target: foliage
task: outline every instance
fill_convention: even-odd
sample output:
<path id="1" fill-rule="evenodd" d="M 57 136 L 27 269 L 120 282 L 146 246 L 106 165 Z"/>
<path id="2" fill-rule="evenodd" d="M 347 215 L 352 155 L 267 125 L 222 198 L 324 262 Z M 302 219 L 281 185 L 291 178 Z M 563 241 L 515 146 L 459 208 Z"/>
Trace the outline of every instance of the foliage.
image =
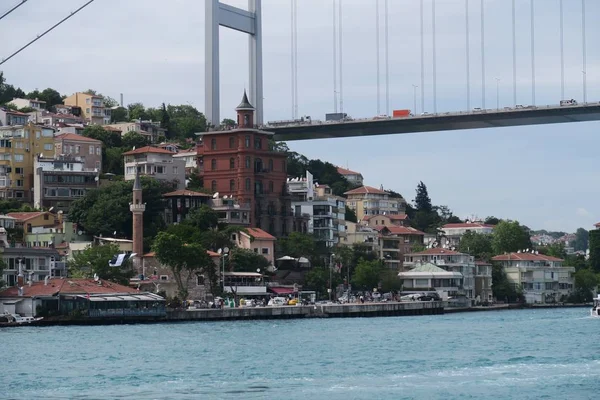
<path id="1" fill-rule="evenodd" d="M 574 278 L 574 290 L 568 301 L 578 303 L 591 302 L 593 298 L 593 292 L 597 287 L 600 282 L 597 274 L 590 269 L 581 269 L 575 273 Z"/>
<path id="2" fill-rule="evenodd" d="M 121 147 L 122 143 L 121 134 L 117 132 L 112 131 L 108 131 L 100 125 L 89 125 L 84 128 L 82 135 L 94 139 L 102 141 L 105 146 L 109 148 L 116 147 Z"/>
<path id="3" fill-rule="evenodd" d="M 225 118 L 224 118 L 221 123 L 221 126 L 226 127 L 233 127 L 237 124 L 236 123 L 233 119 Z"/>
<path id="4" fill-rule="evenodd" d="M 295 258 L 304 257 L 313 260 L 317 252 L 314 236 L 308 234 L 297 232 L 292 232 L 285 238 L 278 240 L 279 252 L 284 256 L 290 256 Z"/>
<path id="5" fill-rule="evenodd" d="M 430 213 L 433 209 L 430 197 L 429 198 L 427 187 L 421 180 L 416 189 L 416 196 L 414 201 L 415 207 L 417 212 L 421 211 L 422 212 Z"/>
<path id="6" fill-rule="evenodd" d="M 188 293 L 187 289 L 189 281 L 197 273 L 210 269 L 214 270 L 215 266 L 211 258 L 200 244 L 194 243 L 186 243 L 185 239 L 167 232 L 160 232 L 156 237 L 151 249 L 155 252 L 157 260 L 162 264 L 170 268 L 178 287 L 178 294 L 183 300 L 187 299 Z"/>
<path id="7" fill-rule="evenodd" d="M 515 252 L 529 248 L 532 248 L 529 232 L 527 228 L 520 225 L 518 221 L 501 221 L 495 228 L 493 233 L 492 244 L 494 254 L 498 255 L 507 252 Z"/>
<path id="8" fill-rule="evenodd" d="M 103 95 L 103 100 L 104 106 L 108 108 L 112 108 L 117 106 L 120 104 L 115 99 L 109 96 Z"/>
<path id="9" fill-rule="evenodd" d="M 589 232 L 589 260 L 591 269 L 596 273 L 600 273 L 600 229 L 596 229 Z"/>
<path id="10" fill-rule="evenodd" d="M 124 107 L 118 107 L 111 110 L 111 123 L 125 122 L 129 121 L 128 112 L 128 110 Z"/>
<path id="11" fill-rule="evenodd" d="M 165 103 L 163 102 L 160 109 L 157 120 L 160 121 L 161 127 L 165 129 L 166 129 L 166 138 L 168 139 L 172 138 L 170 116 L 167 110 Z"/>
<path id="12" fill-rule="evenodd" d="M 148 145 L 148 141 L 146 137 L 136 132 L 129 132 L 122 136 L 122 144 L 124 148 L 131 149 L 134 147 L 139 148 L 143 147 Z"/>
<path id="13" fill-rule="evenodd" d="M 295 152 L 287 152 L 287 170 L 288 176 L 297 177 L 305 176 L 306 171 L 310 171 L 320 184 L 326 184 L 330 186 L 334 195 L 342 196 L 346 192 L 350 190 L 354 187 L 348 180 L 337 171 L 337 167 L 330 163 L 319 160 L 311 160 Z M 288 148 L 284 142 L 276 144 L 281 148 Z"/>
<path id="14" fill-rule="evenodd" d="M 500 301 L 508 301 L 510 302 L 519 300 L 522 296 L 522 291 L 518 291 L 513 287 L 512 283 L 508 281 L 506 274 L 502 266 L 497 264 L 493 264 L 492 271 L 492 290 L 494 297 Z"/>
<path id="15" fill-rule="evenodd" d="M 129 209 L 129 204 L 132 198 L 133 181 L 116 181 L 108 185 L 87 192 L 85 196 L 73 202 L 70 207 L 69 218 L 84 228 L 88 234 L 98 236 L 112 236 L 115 230 L 120 237 L 132 237 L 132 215 Z M 146 205 L 146 210 L 144 214 L 144 238 L 153 238 L 164 226 L 164 222 L 161 216 L 164 211 L 164 202 L 162 195 L 174 189 L 167 183 L 143 177 L 141 179 L 143 200 Z"/>
<path id="16" fill-rule="evenodd" d="M 327 291 L 330 287 L 330 277 L 332 278 L 331 283 L 331 288 L 333 289 L 339 285 L 342 281 L 340 274 L 331 270 L 326 267 L 314 267 L 307 272 L 304 279 L 303 289 L 312 290 L 316 291 L 320 299 L 327 298 L 329 293 Z"/>
<path id="17" fill-rule="evenodd" d="M 270 262 L 263 256 L 249 249 L 235 248 L 230 252 L 229 261 L 229 266 L 231 271 L 238 272 L 256 272 L 258 268 L 263 274 L 270 265 Z"/>
<path id="18" fill-rule="evenodd" d="M 571 255 L 567 255 L 563 264 L 562 265 L 575 267 L 576 271 L 587 268 L 588 267 L 588 263 L 584 255 L 580 254 L 573 254 Z"/>
<path id="19" fill-rule="evenodd" d="M 378 260 L 367 261 L 365 260 L 360 260 L 355 270 L 352 280 L 353 285 L 360 289 L 371 290 L 378 287 L 380 280 L 380 276 L 382 269 L 381 262 Z"/>
<path id="20" fill-rule="evenodd" d="M 179 106 L 167 105 L 167 111 L 169 115 L 170 125 L 169 129 L 171 138 L 177 138 L 181 139 L 190 138 L 195 138 L 195 133 L 206 131 L 206 119 L 204 115 L 191 105 L 177 105 Z"/>
<path id="21" fill-rule="evenodd" d="M 21 98 L 25 97 L 25 93 L 19 88 L 15 88 L 13 85 L 7 84 L 4 77 L 2 72 L 0 70 L 0 105 L 5 105 L 15 98 Z"/>
<path id="22" fill-rule="evenodd" d="M 128 105 L 127 107 L 130 120 L 150 120 L 149 115 L 146 111 L 145 107 L 142 103 L 136 102 L 138 103 L 133 103 Z"/>
<path id="23" fill-rule="evenodd" d="M 490 225 L 497 225 L 501 220 L 493 216 L 489 216 L 485 219 L 484 223 Z"/>
<path id="24" fill-rule="evenodd" d="M 489 261 L 493 254 L 492 239 L 492 235 L 488 234 L 478 233 L 471 231 L 467 231 L 461 238 L 458 248 L 459 251 L 473 256 L 477 259 L 485 261 Z"/>
<path id="25" fill-rule="evenodd" d="M 402 289 L 402 282 L 398 276 L 398 272 L 390 269 L 386 269 L 381 272 L 380 278 L 381 282 L 381 291 L 385 293 L 386 292 L 400 292 Z"/>
<path id="26" fill-rule="evenodd" d="M 347 206 L 345 208 L 345 220 L 351 222 L 357 223 L 357 216 L 354 210 L 353 210 Z"/>
<path id="27" fill-rule="evenodd" d="M 0 288 L 4 287 L 5 286 L 5 282 L 2 279 L 4 270 L 7 268 L 7 264 L 6 263 L 3 259 L 0 259 Z"/>
<path id="28" fill-rule="evenodd" d="M 553 257 L 564 259 L 566 258 L 566 254 L 565 247 L 563 243 L 556 243 L 544 246 L 540 246 L 536 249 L 542 254 L 547 255 Z"/>
<path id="29" fill-rule="evenodd" d="M 104 244 L 106 245 L 92 246 L 87 248 L 81 252 L 74 253 L 73 258 L 68 263 L 69 276 L 79 278 L 91 278 L 96 274 L 101 278 L 124 285 L 128 285 L 130 278 L 134 276 L 134 272 L 128 260 L 122 267 L 110 267 L 109 262 L 113 257 L 121 252 L 116 244 Z"/>
<path id="30" fill-rule="evenodd" d="M 589 232 L 583 228 L 578 228 L 575 234 L 576 236 L 573 246 L 575 251 L 585 251 L 588 249 L 589 241 Z"/>
<path id="31" fill-rule="evenodd" d="M 104 173 L 111 173 L 117 175 L 124 175 L 124 160 L 123 155 L 124 149 L 120 147 L 115 147 L 111 148 L 103 148 L 103 153 L 102 169 Z"/>

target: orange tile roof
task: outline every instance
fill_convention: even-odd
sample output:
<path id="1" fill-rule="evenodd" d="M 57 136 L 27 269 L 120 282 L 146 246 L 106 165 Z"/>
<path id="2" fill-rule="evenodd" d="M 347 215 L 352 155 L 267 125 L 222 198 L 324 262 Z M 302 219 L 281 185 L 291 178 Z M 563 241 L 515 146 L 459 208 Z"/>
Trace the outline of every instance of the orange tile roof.
<path id="1" fill-rule="evenodd" d="M 519 261 L 548 261 L 561 262 L 565 260 L 558 258 L 541 254 L 525 253 L 513 253 L 515 252 L 507 254 L 499 255 L 492 258 L 493 261 L 512 261 L 510 260 Z"/>
<path id="2" fill-rule="evenodd" d="M 385 191 L 368 186 L 364 186 L 357 188 L 344 193 L 345 195 L 356 194 L 388 194 Z"/>
<path id="3" fill-rule="evenodd" d="M 337 167 L 337 172 L 342 175 L 362 175 L 361 173 L 357 172 L 347 169 L 341 167 Z"/>
<path id="4" fill-rule="evenodd" d="M 102 284 L 100 285 L 92 279 L 58 278 L 50 278 L 46 286 L 43 281 L 37 282 L 33 282 L 31 287 L 27 286 L 24 287 L 24 297 L 54 296 L 60 294 L 105 294 L 128 293 L 138 293 L 137 290 L 126 286 L 100 279 Z M 10 287 L 0 292 L 0 297 L 17 297 L 18 293 L 17 287 Z"/>
<path id="5" fill-rule="evenodd" d="M 265 231 L 259 228 L 246 228 L 249 234 L 256 239 L 267 240 L 276 240 L 276 238 Z"/>
<path id="6" fill-rule="evenodd" d="M 399 215 L 392 214 L 388 214 L 384 215 L 382 214 L 379 214 L 375 215 L 367 215 L 363 216 L 362 220 L 364 221 L 368 221 L 373 218 L 380 217 L 387 217 L 391 220 L 404 220 L 408 219 L 408 218 L 407 214 L 397 214 Z"/>
<path id="7" fill-rule="evenodd" d="M 152 153 L 167 154 L 172 155 L 177 153 L 175 153 L 170 151 L 162 148 L 154 147 L 150 146 L 146 146 L 141 148 L 133 150 L 123 153 L 123 155 L 132 155 L 137 154 Z"/>
<path id="8" fill-rule="evenodd" d="M 7 215 L 14 218 L 19 222 L 23 222 L 28 220 L 39 216 L 45 214 L 45 212 L 12 212 L 5 215 Z"/>
<path id="9" fill-rule="evenodd" d="M 99 143 L 97 144 L 103 143 L 99 140 L 98 140 L 84 136 L 72 133 L 64 133 L 59 135 L 58 134 L 55 138 L 55 139 L 66 140 L 74 140 L 81 141 Z"/>
<path id="10" fill-rule="evenodd" d="M 425 235 L 425 233 L 414 228 L 410 227 L 398 226 L 395 225 L 391 226 L 376 226 L 374 229 L 380 232 L 384 230 L 386 230 L 395 235 Z"/>
<path id="11" fill-rule="evenodd" d="M 163 195 L 163 197 L 177 197 L 181 196 L 192 197 L 212 197 L 212 195 L 200 192 L 192 191 L 190 190 L 183 189 L 171 192 L 170 192 Z"/>
<path id="12" fill-rule="evenodd" d="M 211 257 L 220 257 L 220 254 L 217 253 L 209 250 L 206 250 L 207 254 Z M 156 256 L 155 252 L 150 252 L 145 254 L 142 256 L 145 257 L 151 258 Z"/>
<path id="13" fill-rule="evenodd" d="M 494 225 L 479 223 L 449 223 L 451 224 L 446 224 L 441 228 L 492 228 L 496 227 Z"/>
<path id="14" fill-rule="evenodd" d="M 465 253 L 458 252 L 453 250 L 441 248 L 430 248 L 420 252 L 412 253 L 409 255 L 464 255 Z"/>

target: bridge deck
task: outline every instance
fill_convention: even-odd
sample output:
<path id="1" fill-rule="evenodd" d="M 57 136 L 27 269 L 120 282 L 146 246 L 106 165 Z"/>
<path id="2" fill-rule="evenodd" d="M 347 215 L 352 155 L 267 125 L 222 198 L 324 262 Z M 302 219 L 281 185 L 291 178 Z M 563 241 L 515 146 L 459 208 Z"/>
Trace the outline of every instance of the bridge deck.
<path id="1" fill-rule="evenodd" d="M 396 134 L 489 128 L 549 124 L 574 122 L 595 121 L 600 120 L 600 103 L 560 107 L 553 106 L 522 109 L 500 110 L 487 110 L 479 112 L 449 113 L 405 118 L 370 120 L 358 120 L 335 123 L 316 123 L 283 127 L 264 127 L 263 129 L 275 133 L 275 140 L 285 141 L 366 136 L 375 135 Z"/>

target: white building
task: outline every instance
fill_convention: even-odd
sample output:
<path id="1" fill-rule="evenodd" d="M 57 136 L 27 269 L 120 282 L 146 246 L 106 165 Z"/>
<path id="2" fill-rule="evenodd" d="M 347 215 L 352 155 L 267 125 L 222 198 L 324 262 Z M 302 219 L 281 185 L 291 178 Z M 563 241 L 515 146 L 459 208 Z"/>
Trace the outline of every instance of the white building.
<path id="1" fill-rule="evenodd" d="M 11 103 L 20 109 L 23 108 L 33 108 L 33 109 L 41 111 L 46 109 L 46 102 L 42 100 L 36 99 L 35 99 L 14 98 L 10 103 Z"/>
<path id="2" fill-rule="evenodd" d="M 444 225 L 441 229 L 446 237 L 449 241 L 449 246 L 458 246 L 459 243 L 462 236 L 468 232 L 472 232 L 482 234 L 492 234 L 495 227 L 494 225 L 485 224 L 477 222 L 467 222 L 463 223 L 452 223 Z"/>
<path id="3" fill-rule="evenodd" d="M 563 260 L 562 259 L 544 255 L 533 252 L 518 252 L 516 253 L 504 254 L 492 258 L 492 261 L 500 263 L 505 271 L 508 280 L 513 286 L 515 290 L 522 290 L 526 303 L 532 304 L 537 303 L 552 303 L 564 301 L 564 297 L 568 296 L 573 291 L 575 267 L 562 266 Z"/>
<path id="4" fill-rule="evenodd" d="M 173 182 L 176 189 L 185 189 L 185 164 L 184 160 L 172 157 L 175 153 L 164 149 L 148 146 L 123 153 L 125 160 L 125 180 L 135 180 L 136 166 L 139 171 L 140 175 L 154 178 L 158 180 L 169 182 Z"/>
<path id="5" fill-rule="evenodd" d="M 190 171 L 196 168 L 197 168 L 197 152 L 195 149 L 188 151 L 182 151 L 177 153 L 173 155 L 173 158 L 183 160 L 185 164 L 185 168 L 186 172 L 192 172 Z"/>
<path id="6" fill-rule="evenodd" d="M 430 291 L 443 292 L 444 294 L 443 298 L 445 299 L 449 296 L 456 296 L 463 285 L 463 275 L 459 272 L 447 271 L 431 263 L 427 262 L 419 265 L 410 270 L 398 273 L 399 278 L 403 284 L 403 293 L 418 293 Z"/>
<path id="7" fill-rule="evenodd" d="M 362 186 L 363 184 L 363 175 L 359 172 L 353 171 L 345 168 L 339 167 L 337 167 L 337 172 L 346 178 L 349 182 L 355 186 Z"/>

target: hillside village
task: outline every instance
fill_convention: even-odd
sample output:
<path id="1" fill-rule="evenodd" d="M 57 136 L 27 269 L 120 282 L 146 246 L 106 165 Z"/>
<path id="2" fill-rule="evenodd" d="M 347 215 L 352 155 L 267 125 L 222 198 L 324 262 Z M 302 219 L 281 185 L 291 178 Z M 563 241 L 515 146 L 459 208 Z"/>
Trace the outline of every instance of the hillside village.
<path id="1" fill-rule="evenodd" d="M 587 301 L 596 289 L 600 267 L 600 223 L 588 230 L 553 238 L 551 233 L 534 233 L 515 221 L 494 218 L 461 220 L 448 207 L 433 205 L 424 182 L 418 185 L 414 202 L 373 182 L 365 182 L 362 173 L 291 153 L 284 143 L 276 143 L 267 128 L 254 125 L 254 108 L 244 93 L 235 110 L 237 120 L 224 120 L 221 126 L 208 128 L 201 113 L 180 106 L 146 110 L 140 103 L 125 107 L 90 90 L 47 100 L 22 93 L 0 105 L 0 231 L 3 285 L 21 287 L 26 298 L 29 288 L 43 285 L 46 279 L 101 277 L 143 291 L 161 294 L 174 304 L 183 300 L 211 301 L 218 297 L 261 299 L 276 296 L 299 297 L 299 293 L 310 293 L 314 299 L 347 299 L 357 291 L 369 299 L 435 291 L 443 294 L 452 306 L 466 306 L 513 301 L 542 304 Z M 14 298 L 0 291 L 0 303 Z"/>

